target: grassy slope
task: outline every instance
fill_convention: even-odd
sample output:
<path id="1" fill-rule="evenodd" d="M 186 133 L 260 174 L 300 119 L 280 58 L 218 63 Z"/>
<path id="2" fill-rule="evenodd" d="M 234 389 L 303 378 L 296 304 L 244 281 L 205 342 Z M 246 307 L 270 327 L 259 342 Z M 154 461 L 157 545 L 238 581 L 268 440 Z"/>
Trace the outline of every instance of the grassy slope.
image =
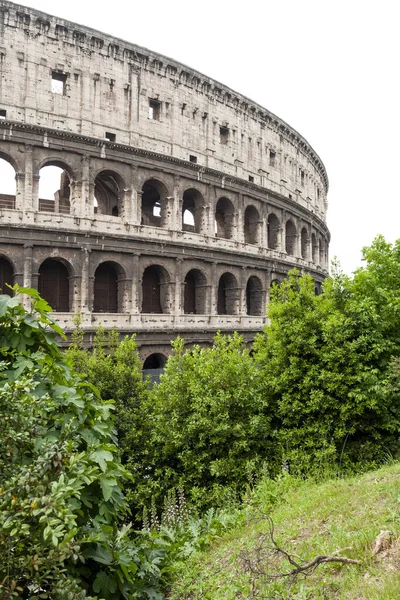
<path id="1" fill-rule="evenodd" d="M 307 599 L 324 600 L 338 599 L 355 600 L 400 600 L 400 464 L 395 464 L 356 478 L 341 480 L 336 479 L 323 484 L 293 481 L 288 477 L 276 485 L 266 482 L 258 488 L 253 501 L 252 515 L 259 510 L 270 513 L 275 525 L 275 537 L 280 546 L 308 560 L 322 554 L 331 554 L 340 550 L 340 555 L 362 561 L 362 566 L 327 564 L 318 566 L 312 575 L 289 585 L 287 580 L 277 580 L 269 584 L 266 577 L 251 574 L 243 559 L 250 559 L 255 564 L 261 534 L 268 531 L 267 520 L 250 520 L 247 526 L 219 540 L 212 549 L 183 564 L 168 597 L 174 599 L 204 600 L 265 598 L 303 600 Z M 288 563 L 264 552 L 257 569 L 265 570 L 268 560 L 272 573 L 288 569 Z M 383 528 L 392 532 L 389 548 L 373 555 L 374 541 Z"/>

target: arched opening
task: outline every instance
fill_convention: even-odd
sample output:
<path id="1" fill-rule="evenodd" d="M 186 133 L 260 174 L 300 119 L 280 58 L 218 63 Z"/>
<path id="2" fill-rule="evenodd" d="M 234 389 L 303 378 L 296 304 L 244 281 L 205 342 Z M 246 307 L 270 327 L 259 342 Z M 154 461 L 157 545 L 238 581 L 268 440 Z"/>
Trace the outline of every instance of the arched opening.
<path id="1" fill-rule="evenodd" d="M 142 371 L 144 379 L 145 378 L 150 375 L 150 387 L 159 382 L 160 377 L 164 370 L 165 364 L 167 359 L 163 354 L 159 353 L 154 353 L 147 357 L 144 362 Z"/>
<path id="2" fill-rule="evenodd" d="M 42 167 L 39 172 L 39 188 L 38 192 L 39 200 L 39 211 L 52 212 L 70 214 L 70 178 L 68 172 L 62 167 L 53 164 Z"/>
<path id="3" fill-rule="evenodd" d="M 312 261 L 313 263 L 317 263 L 317 258 L 318 246 L 316 238 L 316 235 L 313 233 L 311 237 L 312 253 Z"/>
<path id="4" fill-rule="evenodd" d="M 206 279 L 203 273 L 197 269 L 192 269 L 186 275 L 184 283 L 184 314 L 206 314 L 206 293 L 207 289 L 206 284 Z"/>
<path id="5" fill-rule="evenodd" d="M 268 217 L 267 225 L 268 247 L 273 250 L 278 249 L 278 245 L 279 235 L 280 224 L 279 220 L 275 214 L 271 213 Z"/>
<path id="6" fill-rule="evenodd" d="M 250 244 L 257 244 L 259 240 L 260 217 L 257 209 L 253 206 L 247 206 L 245 211 L 244 222 L 244 231 L 245 243 Z"/>
<path id="7" fill-rule="evenodd" d="M 15 171 L 12 165 L 6 160 L 0 157 L 0 208 L 7 209 L 15 209 L 16 193 L 16 186 Z"/>
<path id="8" fill-rule="evenodd" d="M 263 293 L 262 284 L 259 278 L 255 276 L 251 276 L 248 280 L 246 288 L 246 311 L 247 315 L 252 316 L 261 316 L 263 313 Z"/>
<path id="9" fill-rule="evenodd" d="M 295 253 L 296 234 L 296 230 L 295 226 L 291 220 L 287 220 L 286 225 L 285 248 L 287 254 L 293 256 Z"/>
<path id="10" fill-rule="evenodd" d="M 168 222 L 167 215 L 168 191 L 166 187 L 159 181 L 153 179 L 146 182 L 145 183 L 142 188 L 142 202 L 141 206 L 142 210 L 141 224 L 146 225 L 160 227 L 166 227 Z"/>
<path id="11" fill-rule="evenodd" d="M 240 291 L 237 284 L 237 281 L 233 274 L 227 272 L 220 277 L 218 286 L 217 309 L 217 313 L 220 315 L 231 315 L 238 314 L 239 299 Z"/>
<path id="12" fill-rule="evenodd" d="M 95 179 L 94 202 L 95 213 L 99 215 L 107 215 L 116 217 L 121 216 L 122 203 L 125 186 L 123 179 L 120 175 L 110 170 L 105 170 L 98 174 Z"/>
<path id="13" fill-rule="evenodd" d="M 162 267 L 158 265 L 153 265 L 146 268 L 143 274 L 142 281 L 142 313 L 170 313 L 170 300 L 169 279 L 167 271 Z"/>
<path id="14" fill-rule="evenodd" d="M 11 295 L 11 290 L 6 285 L 13 286 L 14 284 L 14 273 L 12 265 L 9 260 L 4 257 L 0 257 L 0 294 Z"/>
<path id="15" fill-rule="evenodd" d="M 308 259 L 309 249 L 309 241 L 308 232 L 307 230 L 304 226 L 301 231 L 301 257 L 304 259 Z"/>
<path id="16" fill-rule="evenodd" d="M 93 312 L 102 313 L 115 313 L 119 312 L 118 292 L 118 273 L 115 265 L 110 262 L 104 262 L 97 267 L 94 278 L 94 287 Z"/>
<path id="17" fill-rule="evenodd" d="M 64 263 L 56 259 L 46 259 L 41 265 L 39 269 L 39 273 L 38 290 L 40 294 L 49 304 L 52 308 L 53 312 L 70 312 L 69 272 Z"/>
<path id="18" fill-rule="evenodd" d="M 322 266 L 324 266 L 324 250 L 323 243 L 321 239 L 319 239 L 319 264 Z"/>
<path id="19" fill-rule="evenodd" d="M 204 207 L 204 200 L 202 195 L 196 189 L 192 188 L 185 191 L 183 195 L 182 214 L 182 229 L 185 231 L 191 231 L 197 233 L 201 233 L 202 227 Z"/>
<path id="20" fill-rule="evenodd" d="M 321 283 L 316 281 L 315 280 L 314 285 L 315 285 L 314 290 L 315 295 L 318 296 L 321 294 L 322 288 Z"/>
<path id="21" fill-rule="evenodd" d="M 234 225 L 234 207 L 232 203 L 228 198 L 222 197 L 217 201 L 215 216 L 216 236 L 221 238 L 230 239 L 233 237 Z"/>

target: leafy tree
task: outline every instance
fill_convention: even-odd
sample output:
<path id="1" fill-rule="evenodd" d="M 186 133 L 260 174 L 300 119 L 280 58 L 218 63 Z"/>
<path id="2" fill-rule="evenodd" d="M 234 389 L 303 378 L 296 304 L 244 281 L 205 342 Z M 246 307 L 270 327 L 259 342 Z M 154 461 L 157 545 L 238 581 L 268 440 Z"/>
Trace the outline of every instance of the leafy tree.
<path id="1" fill-rule="evenodd" d="M 337 271 L 325 283 L 323 294 L 315 296 L 312 278 L 292 270 L 285 282 L 274 290 L 269 309 L 270 323 L 255 344 L 255 358 L 262 370 L 263 393 L 273 411 L 273 424 L 277 432 L 277 441 L 292 471 L 303 473 L 331 467 L 366 468 L 375 466 L 390 452 L 395 453 L 398 446 L 400 419 L 400 408 L 396 396 L 387 386 L 387 371 L 391 354 L 399 349 L 399 345 L 388 339 L 381 318 L 382 314 L 375 295 L 366 293 L 366 282 L 370 280 L 369 267 L 365 267 L 351 280 Z"/>
<path id="2" fill-rule="evenodd" d="M 146 419 L 141 426 L 142 452 L 135 464 L 131 463 L 132 474 L 135 481 L 137 504 L 142 501 L 148 503 L 153 494 L 160 506 L 169 489 L 182 485 L 190 502 L 200 507 L 220 505 L 242 492 L 246 486 L 260 469 L 272 446 L 268 410 L 258 391 L 258 370 L 239 335 L 225 336 L 218 334 L 211 348 L 201 348 L 197 346 L 185 352 L 183 339 L 177 339 L 173 344 L 173 353 L 167 362 L 164 373 L 159 384 L 154 387 L 151 395 L 144 407 Z"/>
<path id="3" fill-rule="evenodd" d="M 2 598 L 49 598 L 63 600 L 84 598 L 97 593 L 101 599 L 156 597 L 157 563 L 163 555 L 162 550 L 155 550 L 151 557 L 145 545 L 131 543 L 128 525 L 122 525 L 128 512 L 121 486 L 128 476 L 118 457 L 111 414 L 112 404 L 100 400 L 97 390 L 79 379 L 64 360 L 53 333 L 63 334 L 48 315 L 50 308 L 35 291 L 21 288 L 19 293 L 29 293 L 32 299 L 32 310 L 28 312 L 22 306 L 20 296 L 0 295 L 0 404 L 1 426 L 0 463 L 0 594 Z"/>
<path id="4" fill-rule="evenodd" d="M 115 403 L 115 423 L 122 462 L 126 464 L 133 453 L 137 452 L 135 431 L 142 417 L 141 406 L 148 393 L 148 383 L 143 380 L 142 369 L 142 364 L 136 345 L 135 336 L 126 336 L 120 341 L 118 332 L 114 330 L 107 331 L 100 327 L 96 330 L 92 351 L 83 347 L 83 332 L 79 328 L 79 316 L 76 322 L 77 326 L 73 335 L 73 342 L 66 352 L 66 357 L 73 365 L 76 371 L 84 375 L 85 380 L 96 386 L 102 399 L 106 401 L 111 400 Z"/>

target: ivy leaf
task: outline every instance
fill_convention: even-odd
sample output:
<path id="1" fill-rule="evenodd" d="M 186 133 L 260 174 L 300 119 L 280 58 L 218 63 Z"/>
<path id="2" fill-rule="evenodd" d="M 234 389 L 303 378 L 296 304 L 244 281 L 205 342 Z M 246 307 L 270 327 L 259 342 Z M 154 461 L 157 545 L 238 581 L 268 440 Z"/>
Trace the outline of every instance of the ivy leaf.
<path id="1" fill-rule="evenodd" d="M 113 461 L 113 457 L 112 453 L 106 450 L 102 449 L 98 449 L 91 453 L 90 458 L 99 465 L 102 471 L 105 472 L 107 469 L 107 462 L 109 462 Z"/>
<path id="2" fill-rule="evenodd" d="M 102 476 L 100 479 L 100 484 L 101 486 L 104 499 L 107 502 L 111 497 L 114 487 L 117 486 L 117 480 L 114 478 Z"/>

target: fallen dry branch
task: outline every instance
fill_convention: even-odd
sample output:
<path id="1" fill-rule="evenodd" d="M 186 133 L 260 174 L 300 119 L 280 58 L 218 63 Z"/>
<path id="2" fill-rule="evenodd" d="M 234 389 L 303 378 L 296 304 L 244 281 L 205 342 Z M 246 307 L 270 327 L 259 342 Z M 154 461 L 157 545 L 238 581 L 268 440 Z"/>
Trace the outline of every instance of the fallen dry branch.
<path id="1" fill-rule="evenodd" d="M 311 561 L 306 561 L 296 554 L 288 552 L 277 543 L 274 536 L 274 525 L 270 515 L 264 515 L 258 520 L 267 520 L 269 527 L 269 532 L 260 536 L 258 545 L 252 555 L 243 552 L 240 558 L 245 571 L 250 573 L 258 577 L 265 577 L 269 580 L 284 578 L 289 579 L 293 583 L 298 576 L 302 576 L 306 577 L 312 574 L 319 565 L 329 563 L 334 563 L 354 565 L 362 565 L 361 561 L 356 560 L 341 556 L 337 556 L 338 551 L 330 555 L 321 555 L 314 557 Z M 287 571 L 277 572 L 273 572 L 270 567 L 271 559 L 272 555 L 284 557 L 293 568 Z"/>

